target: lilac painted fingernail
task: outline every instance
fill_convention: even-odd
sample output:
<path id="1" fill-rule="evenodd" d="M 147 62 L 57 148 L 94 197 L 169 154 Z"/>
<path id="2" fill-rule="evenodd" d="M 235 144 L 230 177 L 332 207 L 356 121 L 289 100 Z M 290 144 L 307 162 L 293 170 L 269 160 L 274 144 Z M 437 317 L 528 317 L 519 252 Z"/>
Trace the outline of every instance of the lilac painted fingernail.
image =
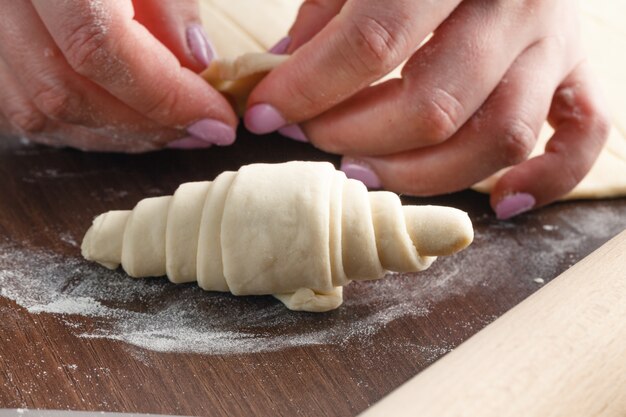
<path id="1" fill-rule="evenodd" d="M 187 29 L 186 33 L 188 46 L 194 58 L 200 63 L 206 67 L 208 67 L 212 61 L 216 56 L 215 50 L 210 41 L 206 32 L 201 24 L 192 24 Z"/>
<path id="2" fill-rule="evenodd" d="M 349 157 L 343 157 L 341 164 L 341 169 L 346 175 L 349 178 L 361 181 L 365 186 L 371 189 L 381 189 L 382 184 L 377 174 L 373 170 L 369 164 L 361 160 Z"/>
<path id="3" fill-rule="evenodd" d="M 184 138 L 173 141 L 167 144 L 166 148 L 175 149 L 201 149 L 208 148 L 212 146 L 209 142 L 192 136 L 189 136 Z"/>
<path id="4" fill-rule="evenodd" d="M 278 129 L 278 133 L 281 135 L 299 142 L 303 142 L 308 143 L 309 141 L 305 134 L 298 124 L 291 124 Z"/>
<path id="5" fill-rule="evenodd" d="M 531 194 L 525 193 L 516 193 L 506 197 L 498 203 L 495 210 L 497 218 L 501 220 L 509 219 L 520 214 L 528 211 L 534 207 L 536 203 L 535 199 Z"/>
<path id="6" fill-rule="evenodd" d="M 244 122 L 247 129 L 251 132 L 257 134 L 266 134 L 277 130 L 285 126 L 288 123 L 276 108 L 268 104 L 257 104 L 247 110 L 244 117 Z"/>
<path id="7" fill-rule="evenodd" d="M 234 129 L 222 122 L 214 119 L 203 119 L 194 123 L 187 127 L 187 132 L 194 137 L 213 145 L 224 146 L 230 145 L 235 141 L 236 133 Z"/>
<path id="8" fill-rule="evenodd" d="M 290 36 L 285 36 L 285 37 L 281 39 L 272 47 L 267 51 L 270 53 L 280 55 L 285 54 L 290 45 L 292 40 Z"/>

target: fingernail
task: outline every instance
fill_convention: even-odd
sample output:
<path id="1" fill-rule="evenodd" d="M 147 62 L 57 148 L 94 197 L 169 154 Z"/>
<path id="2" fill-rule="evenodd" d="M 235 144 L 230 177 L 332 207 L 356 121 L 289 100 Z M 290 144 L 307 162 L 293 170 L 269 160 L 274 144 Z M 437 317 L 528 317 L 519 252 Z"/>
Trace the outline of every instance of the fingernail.
<path id="1" fill-rule="evenodd" d="M 303 142 L 308 143 L 309 141 L 305 134 L 298 124 L 291 124 L 278 129 L 278 133 L 281 135 L 299 142 Z"/>
<path id="2" fill-rule="evenodd" d="M 256 104 L 246 111 L 244 118 L 244 124 L 249 131 L 256 134 L 265 134 L 276 131 L 276 130 L 285 126 L 287 122 L 284 117 L 280 114 L 276 108 L 268 104 Z"/>
<path id="3" fill-rule="evenodd" d="M 531 194 L 525 193 L 516 193 L 506 197 L 498 203 L 495 210 L 497 218 L 501 220 L 509 219 L 520 214 L 528 211 L 534 207 L 536 203 L 535 199 Z"/>
<path id="4" fill-rule="evenodd" d="M 208 148 L 212 146 L 209 142 L 192 136 L 191 136 L 173 141 L 167 144 L 166 147 L 172 149 L 201 149 Z"/>
<path id="5" fill-rule="evenodd" d="M 270 53 L 280 55 L 285 54 L 290 45 L 292 40 L 290 36 L 286 36 L 280 40 L 272 47 L 267 51 Z"/>
<path id="6" fill-rule="evenodd" d="M 201 24 L 193 24 L 188 27 L 186 32 L 188 45 L 193 57 L 200 63 L 206 67 L 208 67 L 212 61 L 216 56 L 215 50 L 210 41 L 206 32 Z"/>
<path id="7" fill-rule="evenodd" d="M 234 129 L 220 121 L 212 119 L 202 119 L 188 126 L 187 131 L 188 133 L 198 139 L 204 140 L 206 142 L 213 145 L 224 146 L 230 145 L 235 141 L 236 133 Z"/>
<path id="8" fill-rule="evenodd" d="M 342 160 L 340 169 L 345 173 L 347 177 L 353 179 L 361 181 L 365 186 L 371 189 L 381 189 L 382 184 L 377 174 L 373 170 L 369 164 L 361 160 L 349 157 L 344 157 Z"/>

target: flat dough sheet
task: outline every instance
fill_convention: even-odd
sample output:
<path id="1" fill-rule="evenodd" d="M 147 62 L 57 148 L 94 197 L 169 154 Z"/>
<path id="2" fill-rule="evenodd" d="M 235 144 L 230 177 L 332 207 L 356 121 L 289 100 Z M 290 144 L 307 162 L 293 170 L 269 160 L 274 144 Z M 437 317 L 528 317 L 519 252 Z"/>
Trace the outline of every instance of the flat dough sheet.
<path id="1" fill-rule="evenodd" d="M 579 185 L 562 199 L 580 199 L 626 196 L 626 78 L 623 74 L 626 66 L 626 59 L 622 51 L 626 51 L 626 30 L 621 21 L 626 14 L 626 0 L 582 0 L 582 36 L 590 62 L 603 89 L 612 112 L 612 128 L 608 142 L 592 169 Z M 203 0 L 201 4 L 205 26 L 216 47 L 219 57 L 227 62 L 249 52 L 264 52 L 286 34 L 296 15 L 300 2 L 292 0 L 263 0 L 263 7 L 259 7 L 260 0 Z M 545 145 L 554 130 L 546 123 L 531 157 L 543 153 Z M 478 191 L 488 193 L 497 180 L 506 170 L 502 170 L 472 187 Z M 240 96 L 234 105 L 241 110 L 244 101 Z M 397 70 L 384 78 L 390 78 L 400 74 Z M 244 90 L 249 91 L 251 87 L 249 82 Z M 263 71 L 268 69 L 265 61 Z"/>

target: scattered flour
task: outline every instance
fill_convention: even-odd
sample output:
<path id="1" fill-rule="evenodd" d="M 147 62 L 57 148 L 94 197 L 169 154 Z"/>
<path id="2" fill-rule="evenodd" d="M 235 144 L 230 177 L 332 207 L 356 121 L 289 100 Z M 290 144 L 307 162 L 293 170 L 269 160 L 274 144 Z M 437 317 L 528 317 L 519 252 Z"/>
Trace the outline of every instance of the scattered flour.
<path id="1" fill-rule="evenodd" d="M 208 354 L 231 354 L 278 350 L 296 346 L 341 344 L 354 337 L 365 342 L 392 321 L 406 316 L 427 316 L 434 305 L 455 296 L 462 296 L 476 288 L 489 288 L 495 298 L 500 287 L 510 288 L 512 280 L 527 292 L 535 277 L 554 277 L 558 272 L 559 265 L 567 264 L 577 251 L 591 239 L 611 235 L 611 231 L 626 227 L 626 218 L 619 211 L 598 209 L 591 217 L 588 210 L 564 207 L 562 219 L 550 233 L 542 235 L 510 233 L 515 226 L 512 222 L 498 222 L 487 216 L 475 220 L 478 230 L 473 246 L 455 256 L 439 260 L 428 270 L 417 275 L 399 274 L 380 281 L 353 283 L 346 287 L 344 305 L 336 311 L 323 314 L 291 312 L 271 297 L 235 297 L 229 294 L 205 292 L 193 284 L 173 285 L 163 278 L 138 280 L 87 262 L 78 257 L 68 257 L 0 240 L 0 295 L 13 301 L 33 314 L 55 314 L 76 336 L 84 338 L 104 338 L 121 341 L 147 349 L 165 352 L 192 352 Z M 533 246 L 533 259 L 519 259 L 520 247 Z M 512 265 L 523 265 L 524 276 L 511 275 Z M 531 220 L 541 229 L 541 215 L 531 214 Z"/>
<path id="2" fill-rule="evenodd" d="M 37 169 L 33 169 L 28 171 L 27 175 L 23 176 L 21 180 L 27 183 L 38 183 L 44 180 L 49 180 L 56 181 L 54 180 L 73 179 L 101 175 L 107 172 L 113 171 L 112 169 L 102 170 L 95 170 L 87 171 L 89 170 L 71 172 L 73 171 L 61 171 L 57 169 L 45 169 L 41 170 Z M 36 148 L 31 150 L 27 149 L 21 153 L 26 154 L 31 153 L 35 154 L 40 153 Z"/>
<path id="3" fill-rule="evenodd" d="M 92 24 L 96 27 L 98 31 L 101 35 L 105 35 L 108 31 L 110 23 L 112 19 L 109 12 L 107 7 L 102 0 L 89 0 L 86 4 L 89 9 L 89 15 L 92 19 Z"/>
<path id="4" fill-rule="evenodd" d="M 236 297 L 226 294 L 204 292 L 193 284 L 175 286 L 164 279 L 134 280 L 120 272 L 113 272 L 78 258 L 63 257 L 49 252 L 6 245 L 0 248 L 0 295 L 10 299 L 33 314 L 46 313 L 60 315 L 76 335 L 85 338 L 105 338 L 117 340 L 156 351 L 179 351 L 215 354 L 252 352 L 274 350 L 297 346 L 340 343 L 354 337 L 368 337 L 383 326 L 401 316 L 428 314 L 428 308 L 420 302 L 415 290 L 410 290 L 415 279 L 401 276 L 381 282 L 356 284 L 353 293 L 348 292 L 345 307 L 337 311 L 324 315 L 291 312 L 271 297 Z M 97 319 L 98 326 L 83 326 L 72 316 L 85 316 Z"/>
<path id="5" fill-rule="evenodd" d="M 65 243 L 73 247 L 79 247 L 78 243 L 74 237 L 69 233 L 68 232 L 64 232 L 60 234 L 59 235 L 59 239 Z"/>

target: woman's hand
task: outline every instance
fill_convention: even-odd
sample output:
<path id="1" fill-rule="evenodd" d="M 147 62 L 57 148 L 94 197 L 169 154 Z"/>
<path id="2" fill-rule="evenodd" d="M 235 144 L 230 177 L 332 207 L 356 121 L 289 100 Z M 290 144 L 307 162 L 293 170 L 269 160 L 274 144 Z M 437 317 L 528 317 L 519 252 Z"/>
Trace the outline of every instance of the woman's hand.
<path id="1" fill-rule="evenodd" d="M 309 141 L 324 150 L 345 155 L 342 168 L 351 176 L 364 180 L 370 187 L 381 187 L 416 196 L 459 191 L 506 167 L 515 165 L 497 184 L 491 194 L 491 205 L 502 219 L 554 201 L 572 189 L 589 170 L 606 140 L 609 125 L 584 59 L 579 40 L 576 3 L 571 0 L 443 0 L 439 1 L 401 0 L 306 0 L 290 33 L 292 58 L 273 72 L 252 92 L 246 117 L 247 128 L 258 133 L 280 129 L 286 136 Z M 542 156 L 526 160 L 547 117 L 556 131 Z M 406 60 L 401 78 L 370 85 Z M 423 47 L 418 47 L 430 33 L 434 35 Z"/>
<path id="2" fill-rule="evenodd" d="M 212 49 L 201 27 L 197 0 L 115 0 L 0 0 L 0 112 L 11 131 L 35 141 L 55 145 L 66 145 L 89 150 L 144 151 L 169 145 L 173 147 L 193 147 L 230 144 L 234 141 L 237 118 L 226 100 L 195 73 L 206 67 L 212 58 Z"/>

